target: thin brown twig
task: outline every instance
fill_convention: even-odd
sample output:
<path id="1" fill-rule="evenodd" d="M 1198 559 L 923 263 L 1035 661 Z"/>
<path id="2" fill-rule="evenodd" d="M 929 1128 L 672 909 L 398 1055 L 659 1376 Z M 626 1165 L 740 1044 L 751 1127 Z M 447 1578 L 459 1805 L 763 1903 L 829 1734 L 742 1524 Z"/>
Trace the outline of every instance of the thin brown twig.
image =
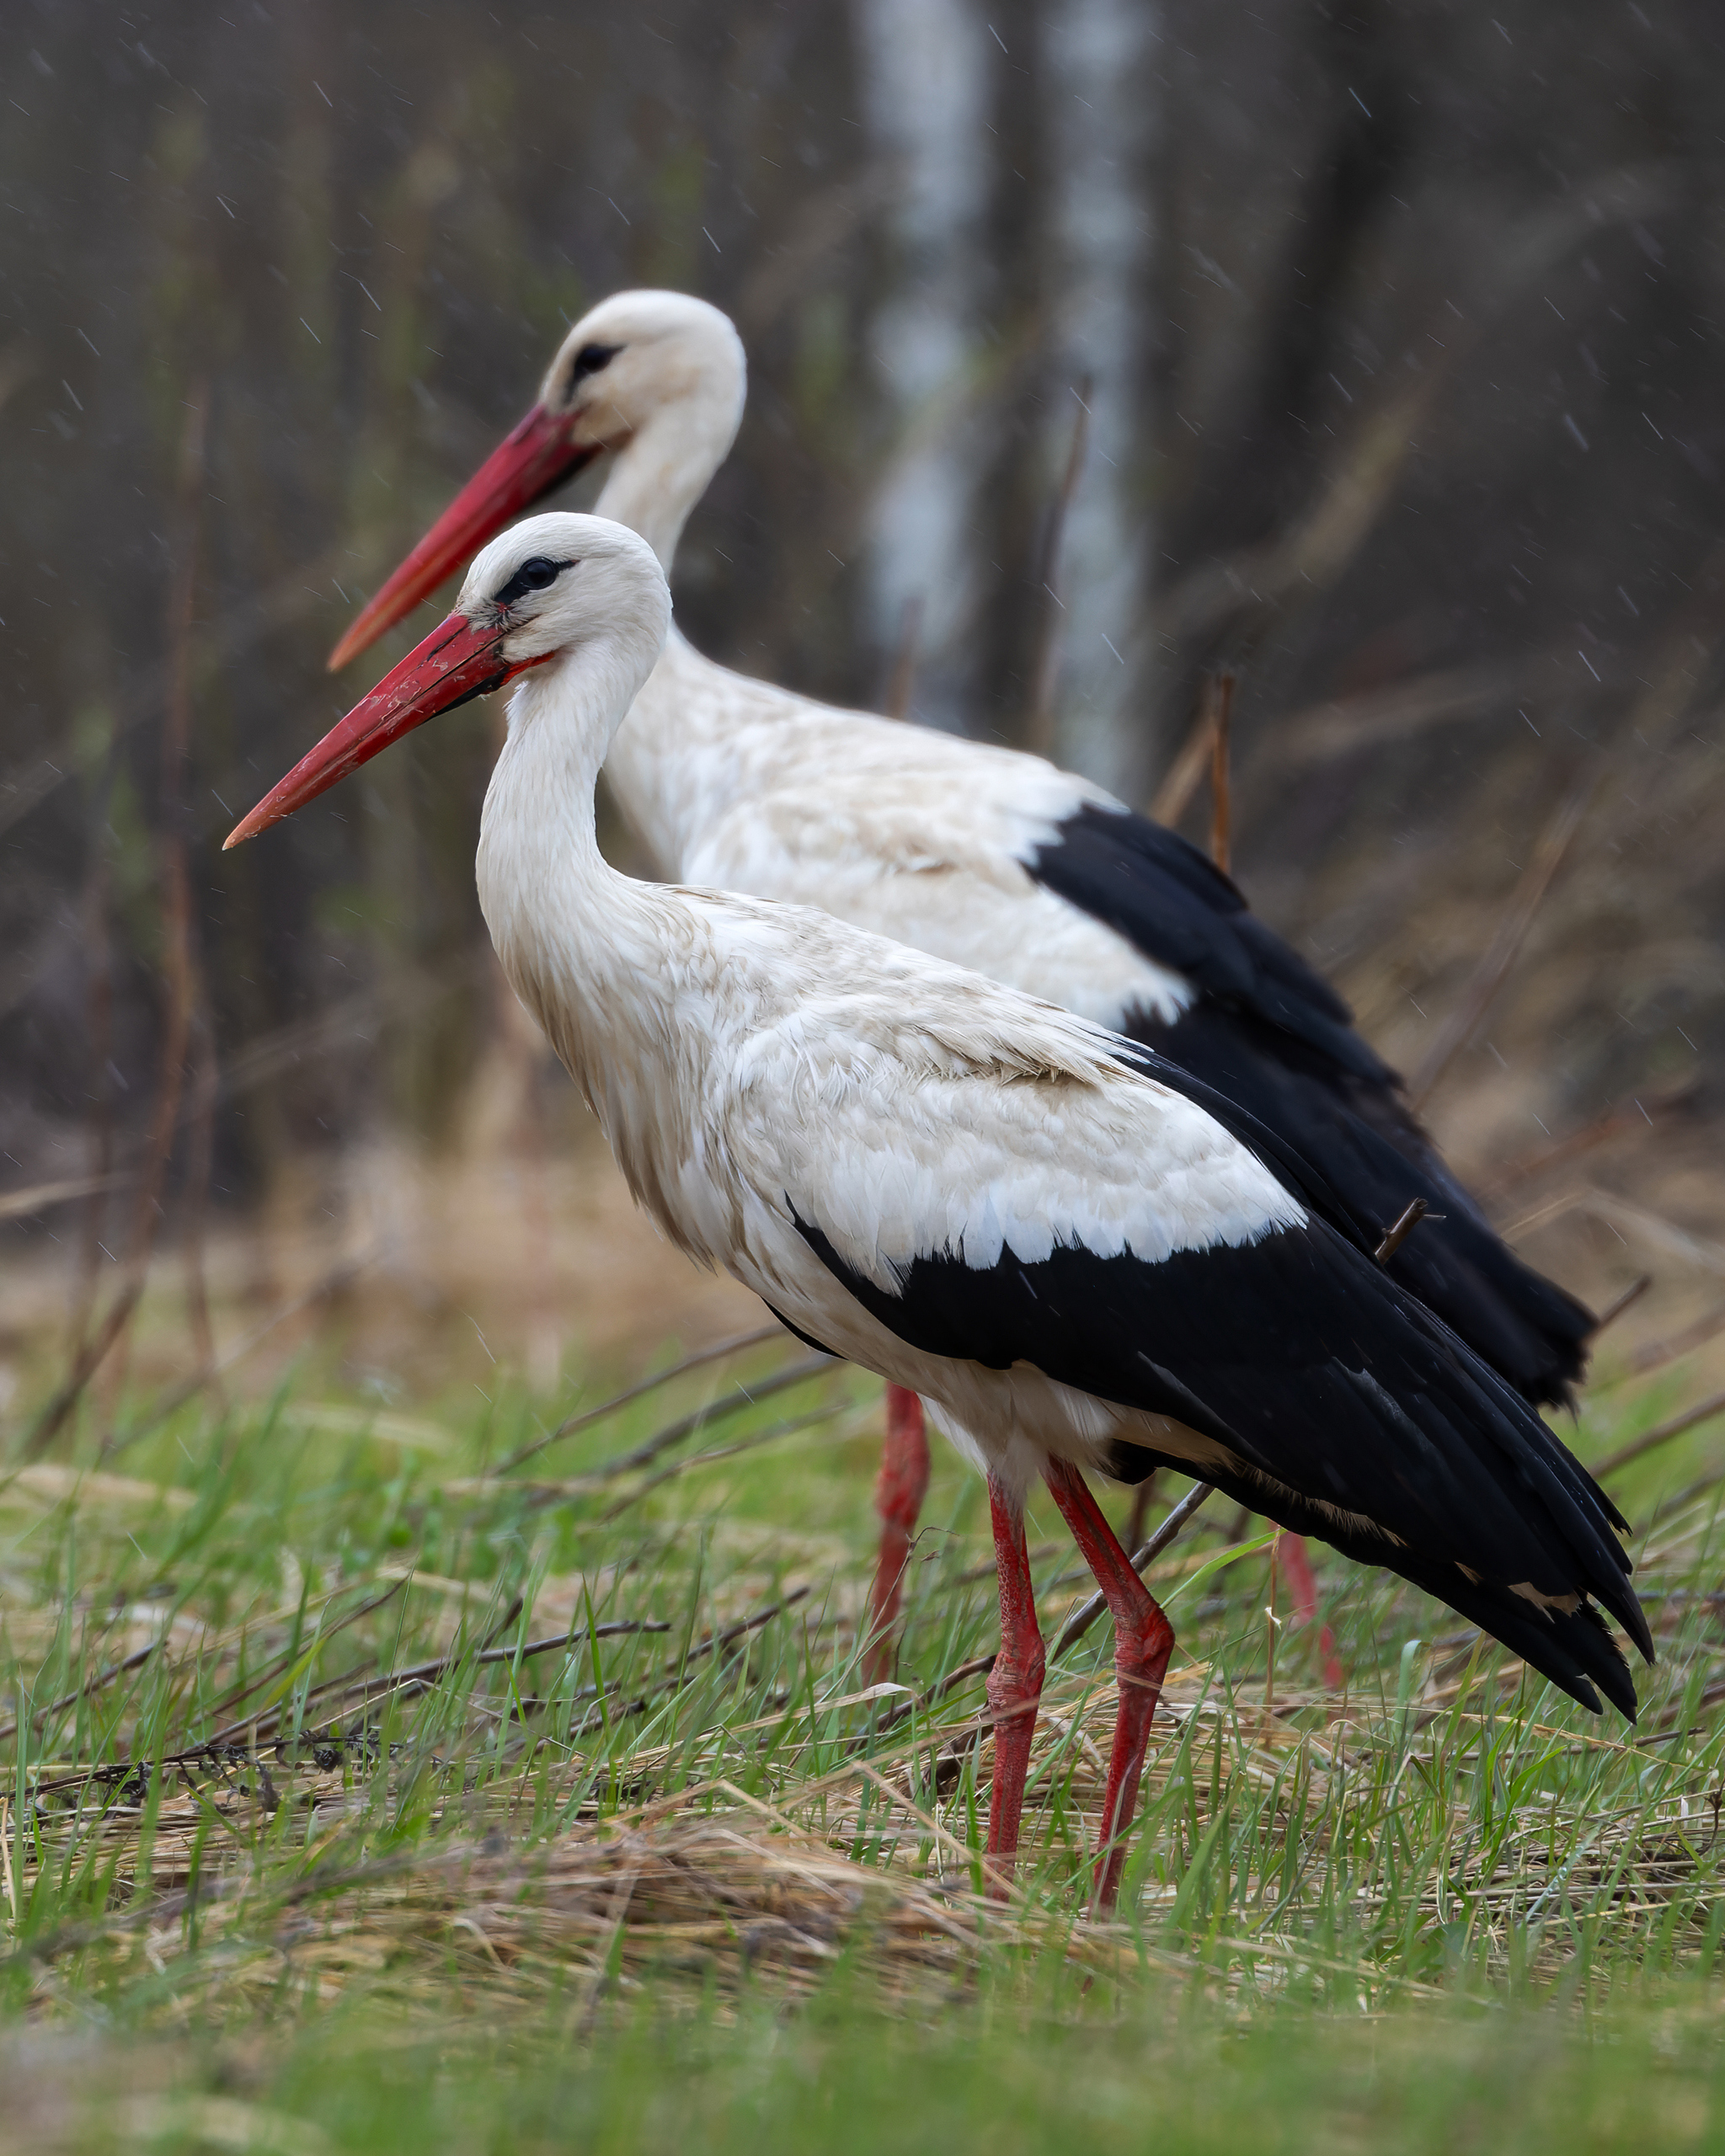
<path id="1" fill-rule="evenodd" d="M 493 1667 L 565 1648 L 575 1648 L 594 1639 L 668 1632 L 672 1627 L 665 1620 L 615 1620 L 564 1631 L 518 1646 L 485 1646 L 470 1654 L 457 1651 L 398 1671 L 387 1672 L 366 1680 L 333 1680 L 307 1694 L 305 1704 L 334 1692 L 338 1694 L 324 1711 L 334 1714 L 350 1703 L 362 1706 L 412 1688 L 428 1687 L 457 1667 Z M 228 1735 L 250 1728 L 243 1722 L 210 1740 L 211 1746 L 221 1744 Z M 267 1721 L 259 1725 L 259 1736 L 268 1736 L 274 1724 Z M 519 1614 L 519 1602 L 494 1636 Z"/>
<path id="2" fill-rule="evenodd" d="M 916 671 L 925 600 L 919 594 L 905 600 L 901 615 L 900 636 L 884 696 L 884 710 L 888 717 L 902 721 L 908 716 Z"/>
<path id="3" fill-rule="evenodd" d="M 1090 418 L 1091 376 L 1085 375 L 1071 388 L 1076 406 L 1066 462 L 1048 514 L 1036 571 L 1043 604 L 1029 673 L 1031 692 L 1024 732 L 1024 746 L 1033 754 L 1048 756 L 1054 745 L 1055 706 L 1065 611 L 1062 568 L 1065 531 L 1085 461 Z"/>
<path id="4" fill-rule="evenodd" d="M 1206 675 L 1201 690 L 1197 713 L 1183 744 L 1150 802 L 1147 813 L 1151 820 L 1172 827 L 1178 825 L 1202 780 L 1211 758 L 1215 718 L 1212 676 Z"/>
<path id="5" fill-rule="evenodd" d="M 409 1670 L 366 1680 L 355 1680 L 350 1672 L 346 1677 L 329 1679 L 308 1689 L 302 1704 L 302 1712 L 314 1700 L 334 1692 L 343 1698 L 354 1690 L 383 1690 L 440 1674 L 466 1659 L 473 1649 L 463 1646 Z M 206 1741 L 208 1748 L 218 1747 L 249 1731 L 255 1741 L 275 1731 L 283 1710 L 280 1704 L 260 1718 L 249 1717 L 231 1723 Z M 483 1652 L 520 1616 L 523 1598 L 517 1594 L 499 1620 L 482 1636 L 478 1652 Z"/>
<path id="6" fill-rule="evenodd" d="M 606 1526 L 654 1491 L 683 1475 L 719 1462 L 838 1417 L 847 1412 L 848 1403 L 839 1403 L 785 1419 L 729 1444 L 701 1451 L 665 1467 L 617 1500 L 599 1516 L 597 1525 Z"/>
<path id="7" fill-rule="evenodd" d="M 208 1719 L 231 1710 L 233 1706 L 282 1674 L 305 1650 L 304 1643 L 291 1646 L 275 1658 L 251 1678 L 234 1685 L 202 1710 Z M 408 1586 L 412 1575 L 404 1574 L 382 1592 L 362 1601 L 334 1624 L 318 1633 L 316 1645 L 318 1650 L 354 1623 L 386 1604 Z"/>
<path id="8" fill-rule="evenodd" d="M 1621 1369 L 1600 1382 L 1606 1387 L 1629 1379 L 1645 1376 L 1713 1340 L 1725 1327 L 1725 1305 L 1717 1305 L 1690 1324 L 1632 1351 Z"/>
<path id="9" fill-rule="evenodd" d="M 912 1715 L 932 1705 L 969 1678 L 991 1673 L 997 1658 L 997 1651 L 972 1659 L 954 1668 L 913 1700 L 900 1704 L 883 1717 L 874 1733 L 877 1737 L 888 1732 Z"/>
<path id="10" fill-rule="evenodd" d="M 117 733 L 111 729 L 93 822 L 99 835 L 90 839 L 91 861 L 83 902 L 83 934 L 87 969 L 86 1016 L 93 1111 L 88 1123 L 91 1152 L 86 1206 L 77 1262 L 72 1318 L 68 1329 L 69 1358 L 74 1364 L 85 1343 L 97 1294 L 98 1259 L 107 1208 L 105 1197 L 113 1182 L 115 1068 L 112 1060 L 113 966 L 109 911 L 112 876 L 105 834 L 117 750 Z"/>
<path id="11" fill-rule="evenodd" d="M 1225 875 L 1230 873 L 1231 802 L 1230 721 L 1236 677 L 1232 671 L 1225 670 L 1214 677 L 1210 695 L 1214 712 L 1210 744 L 1210 770 L 1212 799 L 1211 857 L 1215 864 Z"/>
<path id="12" fill-rule="evenodd" d="M 1596 1341 L 1605 1330 L 1632 1307 L 1653 1285 L 1653 1276 L 1650 1273 L 1643 1273 L 1608 1305 L 1605 1311 L 1597 1317 L 1588 1337 L 1590 1342 Z"/>
<path id="13" fill-rule="evenodd" d="M 1699 1081 L 1691 1079 L 1658 1093 L 1644 1093 L 1621 1102 L 1580 1129 L 1507 1166 L 1478 1192 L 1482 1202 L 1489 1203 L 1549 1168 L 1567 1163 L 1626 1129 L 1642 1127 L 1694 1097 Z"/>
<path id="14" fill-rule="evenodd" d="M 606 1484 L 620 1476 L 651 1463 L 666 1451 L 710 1424 L 840 1366 L 835 1358 L 820 1353 L 802 1358 L 755 1383 L 739 1386 L 670 1424 L 631 1450 L 611 1457 L 585 1473 L 563 1480 L 556 1486 L 553 1495 L 574 1495 Z M 547 1439 L 505 1465 L 511 1466 L 551 1441 Z M 483 1478 L 488 1484 L 501 1478 L 499 1475 Z"/>
<path id="15" fill-rule="evenodd" d="M 0 1220 L 26 1218 L 78 1198 L 115 1190 L 130 1179 L 123 1171 L 97 1176 L 90 1175 L 56 1180 L 0 1194 Z"/>
<path id="16" fill-rule="evenodd" d="M 15 1718 L 0 1727 L 0 1742 L 15 1737 L 26 1718 L 30 1726 L 35 1728 L 120 1678 L 142 1667 L 165 1644 L 169 1634 L 165 1627 L 158 1636 L 122 1661 L 110 1665 L 78 1687 L 24 1717 Z"/>
<path id="17" fill-rule="evenodd" d="M 1130 1561 L 1134 1570 L 1140 1575 L 1178 1535 L 1213 1493 L 1213 1486 L 1199 1481 L 1170 1510 L 1151 1535 L 1133 1553 Z M 1068 1617 L 1056 1640 L 1051 1659 L 1059 1659 L 1091 1629 L 1105 1608 L 1105 1599 L 1099 1589 Z"/>
<path id="18" fill-rule="evenodd" d="M 223 1400 L 210 1318 L 205 1258 L 207 1205 L 214 1150 L 214 1119 L 219 1069 L 210 1012 L 200 1004 L 193 1027 L 195 1072 L 181 1230 L 188 1325 L 200 1367 L 209 1369 L 219 1404 Z"/>
<path id="19" fill-rule="evenodd" d="M 1429 1213 L 1429 1203 L 1422 1197 L 1416 1197 L 1411 1201 L 1385 1235 L 1373 1253 L 1375 1261 L 1381 1265 L 1387 1264 L 1412 1232 Z"/>
<path id="20" fill-rule="evenodd" d="M 1714 1395 L 1637 1438 L 1623 1444 L 1592 1467 L 1595 1479 L 1610 1474 L 1703 1422 L 1725 1413 L 1725 1392 Z"/>
<path id="21" fill-rule="evenodd" d="M 1523 871 L 1494 936 L 1455 1005 L 1439 1027 L 1407 1088 L 1410 1106 L 1418 1111 L 1455 1057 L 1469 1043 L 1520 952 L 1543 899 L 1566 859 L 1599 787 L 1601 774 L 1593 767 L 1559 803 L 1548 821 L 1526 868 Z"/>
<path id="22" fill-rule="evenodd" d="M 777 1322 L 728 1337 L 636 1383 L 595 1406 L 565 1419 L 557 1428 L 506 1458 L 494 1471 L 499 1476 L 511 1472 L 552 1445 L 604 1420 L 644 1396 L 695 1369 L 774 1339 L 788 1339 L 783 1329 Z"/>

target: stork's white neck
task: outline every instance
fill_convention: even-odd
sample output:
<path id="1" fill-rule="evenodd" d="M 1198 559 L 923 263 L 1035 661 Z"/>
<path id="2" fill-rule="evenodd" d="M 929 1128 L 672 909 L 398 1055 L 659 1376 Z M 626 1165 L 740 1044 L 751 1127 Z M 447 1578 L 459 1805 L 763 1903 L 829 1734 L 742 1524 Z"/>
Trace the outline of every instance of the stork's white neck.
<path id="1" fill-rule="evenodd" d="M 736 431 L 738 415 L 713 399 L 692 397 L 665 404 L 617 451 L 593 513 L 627 526 L 649 542 L 669 575 L 677 544 L 688 518 L 727 454 Z"/>
<path id="2" fill-rule="evenodd" d="M 653 1133 L 641 1130 L 637 1074 L 651 1067 L 668 1034 L 666 953 L 675 933 L 673 895 L 619 874 L 605 862 L 595 838 L 594 786 L 611 736 L 656 656 L 656 639 L 628 630 L 594 638 L 523 680 L 510 702 L 508 735 L 485 798 L 476 870 L 481 906 L 505 974 L 597 1113 L 627 1174 L 653 1149 Z"/>

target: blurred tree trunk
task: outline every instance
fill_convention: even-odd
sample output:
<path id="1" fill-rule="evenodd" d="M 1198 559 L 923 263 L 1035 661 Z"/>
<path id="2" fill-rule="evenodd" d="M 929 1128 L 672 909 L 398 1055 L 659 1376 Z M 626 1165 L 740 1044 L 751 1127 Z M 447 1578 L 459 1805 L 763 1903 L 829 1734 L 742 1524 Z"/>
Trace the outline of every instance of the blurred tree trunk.
<path id="1" fill-rule="evenodd" d="M 1160 144 L 1160 92 L 1151 62 L 1157 13 L 1142 0 L 1049 0 L 1042 21 L 1049 189 L 1047 302 L 1055 330 L 1055 383 L 1083 391 L 1089 414 L 1084 459 L 1064 526 L 1060 594 L 1062 662 L 1056 675 L 1058 716 L 1052 746 L 1059 758 L 1130 798 L 1140 792 L 1155 749 L 1144 723 L 1154 642 L 1137 636 L 1154 547 L 1151 448 L 1156 439 L 1155 414 L 1149 408 L 1147 330 L 1156 240 L 1153 162 Z"/>
<path id="2" fill-rule="evenodd" d="M 885 686 L 895 674 L 908 692 L 907 715 L 954 730 L 962 729 L 975 663 L 971 648 L 979 567 L 971 526 L 980 462 L 969 424 L 969 402 L 976 360 L 976 320 L 991 173 L 985 143 L 991 35 L 973 0 L 852 0 L 865 111 L 873 144 L 889 166 L 893 191 L 885 222 L 894 260 L 868 332 L 883 398 L 887 463 L 873 504 L 868 540 L 867 622 Z"/>

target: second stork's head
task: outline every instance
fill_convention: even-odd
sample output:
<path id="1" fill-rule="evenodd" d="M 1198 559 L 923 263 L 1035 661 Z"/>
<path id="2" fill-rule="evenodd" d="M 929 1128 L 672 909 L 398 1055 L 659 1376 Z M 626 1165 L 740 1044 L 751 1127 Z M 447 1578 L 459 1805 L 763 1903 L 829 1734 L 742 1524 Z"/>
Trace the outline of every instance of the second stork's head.
<path id="1" fill-rule="evenodd" d="M 611 451 L 621 458 L 606 509 L 649 539 L 666 568 L 685 520 L 730 447 L 741 418 L 747 378 L 742 344 L 729 318 L 705 302 L 672 291 L 643 290 L 615 294 L 589 312 L 569 333 L 545 376 L 537 402 L 363 609 L 334 648 L 330 669 L 339 669 L 429 595 L 474 552 L 598 456 Z"/>
<path id="2" fill-rule="evenodd" d="M 537 669 L 555 670 L 579 666 L 579 689 L 571 696 L 569 717 L 593 737 L 585 742 L 595 776 L 617 727 L 659 657 L 670 624 L 670 600 L 665 574 L 649 546 L 630 529 L 607 519 L 574 514 L 547 514 L 526 520 L 495 539 L 473 560 L 453 611 L 364 697 L 247 815 L 224 843 L 230 847 L 285 819 L 424 723 Z"/>

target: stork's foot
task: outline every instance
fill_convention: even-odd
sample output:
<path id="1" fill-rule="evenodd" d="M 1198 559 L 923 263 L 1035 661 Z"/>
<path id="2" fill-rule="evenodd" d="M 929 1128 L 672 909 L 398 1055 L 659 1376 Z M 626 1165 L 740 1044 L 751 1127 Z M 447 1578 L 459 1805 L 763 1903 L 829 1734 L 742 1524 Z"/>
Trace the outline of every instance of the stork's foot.
<path id="1" fill-rule="evenodd" d="M 1279 1534 L 1275 1546 L 1276 1559 L 1290 1584 L 1298 1618 L 1302 1625 L 1317 1625 L 1316 1637 L 1323 1682 L 1327 1690 L 1342 1690 L 1345 1677 L 1336 1648 L 1333 1630 L 1326 1623 L 1320 1623 L 1321 1606 L 1316 1582 L 1304 1538 L 1284 1530 Z"/>
<path id="2" fill-rule="evenodd" d="M 1092 1910 L 1107 1914 L 1114 1906 L 1152 1721 L 1175 1637 L 1167 1619 L 1139 1578 L 1078 1470 L 1065 1461 L 1050 1460 L 1044 1471 L 1050 1490 L 1101 1588 L 1114 1620 L 1119 1705 L 1105 1790 L 1101 1842 L 1094 1876 Z"/>
<path id="3" fill-rule="evenodd" d="M 886 1388 L 886 1430 L 874 1502 L 883 1524 L 877 1566 L 872 1588 L 863 1667 L 870 1684 L 891 1680 L 897 1659 L 896 1629 L 904 1576 L 910 1560 L 913 1537 L 929 1480 L 930 1459 L 921 1401 L 916 1393 L 890 1384 Z"/>
<path id="4" fill-rule="evenodd" d="M 1002 1641 L 986 1684 L 986 1695 L 995 1726 L 995 1758 L 987 1844 L 990 1894 L 1003 1899 L 1010 1884 L 1015 1864 L 1029 1756 L 1044 1669 L 1044 1644 L 1037 1624 L 1021 1500 L 1010 1496 L 992 1474 L 989 1488 L 1000 1598 Z"/>

